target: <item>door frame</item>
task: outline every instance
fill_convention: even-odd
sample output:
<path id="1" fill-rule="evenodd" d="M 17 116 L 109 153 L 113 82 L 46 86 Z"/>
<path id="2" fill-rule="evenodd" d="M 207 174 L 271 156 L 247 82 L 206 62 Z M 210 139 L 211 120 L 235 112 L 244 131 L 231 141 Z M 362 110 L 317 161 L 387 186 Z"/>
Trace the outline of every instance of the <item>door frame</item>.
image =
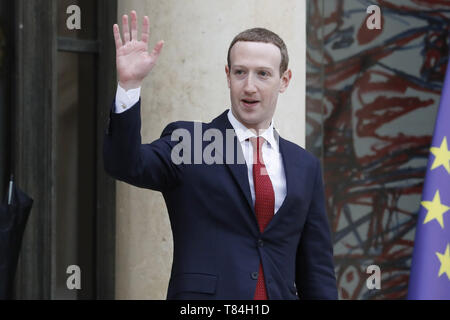
<path id="1" fill-rule="evenodd" d="M 16 183 L 35 200 L 25 232 L 16 276 L 15 299 L 54 299 L 55 271 L 55 222 L 56 212 L 55 185 L 56 141 L 55 137 L 57 84 L 57 50 L 64 50 L 66 43 L 57 38 L 57 2 L 53 0 L 15 0 L 14 5 L 13 31 L 14 47 L 11 110 L 13 118 L 11 127 L 13 162 Z M 112 34 L 112 25 L 117 21 L 117 0 L 97 0 L 97 41 L 93 47 L 92 41 L 83 46 L 83 40 L 78 40 L 82 50 L 97 50 L 97 71 L 96 124 L 96 212 L 94 253 L 95 251 L 95 299 L 115 299 L 115 181 L 106 175 L 103 167 L 102 144 L 110 107 L 116 89 L 115 46 Z"/>

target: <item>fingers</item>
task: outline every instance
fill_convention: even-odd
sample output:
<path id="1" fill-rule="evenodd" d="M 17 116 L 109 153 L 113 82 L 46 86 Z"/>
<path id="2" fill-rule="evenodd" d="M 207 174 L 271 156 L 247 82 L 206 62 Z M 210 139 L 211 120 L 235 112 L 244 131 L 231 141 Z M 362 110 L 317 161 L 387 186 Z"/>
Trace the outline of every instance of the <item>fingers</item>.
<path id="1" fill-rule="evenodd" d="M 119 27 L 117 24 L 114 24 L 113 27 L 113 31 L 115 42 L 116 50 L 120 48 L 122 46 L 122 42 L 120 34 Z"/>
<path id="2" fill-rule="evenodd" d="M 143 26 L 142 30 L 141 39 L 144 43 L 148 43 L 149 33 L 149 20 L 147 16 L 144 16 L 143 22 Z"/>
<path id="3" fill-rule="evenodd" d="M 116 23 L 113 27 L 113 31 L 116 44 L 116 49 L 129 42 L 133 40 L 138 41 L 137 17 L 137 13 L 134 10 L 130 12 L 131 18 L 131 38 L 130 35 L 130 31 L 129 26 L 128 15 L 122 15 L 122 26 L 124 44 L 122 41 L 119 28 Z M 145 43 L 148 43 L 149 35 L 149 19 L 146 15 L 143 20 L 141 40 Z"/>
<path id="4" fill-rule="evenodd" d="M 122 27 L 125 43 L 129 42 L 130 40 L 130 35 L 128 21 L 128 17 L 127 15 L 123 15 L 122 20 Z"/>
<path id="5" fill-rule="evenodd" d="M 138 34 L 137 27 L 137 15 L 135 10 L 131 11 L 131 40 L 135 40 L 135 41 L 139 40 L 137 38 Z"/>

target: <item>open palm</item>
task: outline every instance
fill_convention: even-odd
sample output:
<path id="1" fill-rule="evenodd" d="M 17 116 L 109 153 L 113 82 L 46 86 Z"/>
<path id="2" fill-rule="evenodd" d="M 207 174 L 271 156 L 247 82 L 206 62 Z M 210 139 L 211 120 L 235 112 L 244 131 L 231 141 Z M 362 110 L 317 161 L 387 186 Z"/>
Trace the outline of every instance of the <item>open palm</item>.
<path id="1" fill-rule="evenodd" d="M 133 88 L 139 87 L 144 79 L 152 69 L 156 62 L 163 46 L 163 41 L 159 41 L 155 46 L 151 53 L 148 52 L 149 22 L 147 15 L 144 18 L 141 38 L 140 42 L 137 38 L 137 15 L 135 11 L 131 11 L 131 40 L 128 22 L 128 15 L 122 16 L 123 42 L 122 41 L 118 25 L 114 24 L 113 29 L 116 47 L 116 64 L 120 85 L 127 90 Z"/>

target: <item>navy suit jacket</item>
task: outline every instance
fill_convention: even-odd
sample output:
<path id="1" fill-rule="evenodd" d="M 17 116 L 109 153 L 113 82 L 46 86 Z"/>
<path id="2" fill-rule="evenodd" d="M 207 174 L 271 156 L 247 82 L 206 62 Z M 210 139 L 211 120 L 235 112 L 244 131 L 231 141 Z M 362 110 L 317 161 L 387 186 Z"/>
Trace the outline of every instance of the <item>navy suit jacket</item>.
<path id="1" fill-rule="evenodd" d="M 140 100 L 135 106 L 121 114 L 111 113 L 110 120 L 104 142 L 104 165 L 107 172 L 115 178 L 133 185 L 162 192 L 168 210 L 172 231 L 174 248 L 171 275 L 166 299 L 253 299 L 256 286 L 260 261 L 262 261 L 267 291 L 269 299 L 337 299 L 337 291 L 333 260 L 333 252 L 329 226 L 325 209 L 322 177 L 319 160 L 297 145 L 278 136 L 287 181 L 287 195 L 282 205 L 263 232 L 259 231 L 250 191 L 246 163 L 237 163 L 238 155 L 242 155 L 242 148 L 235 134 L 232 138 L 234 151 L 231 156 L 234 160 L 230 165 L 226 147 L 217 152 L 224 163 L 205 164 L 194 164 L 194 149 L 200 146 L 202 151 L 211 141 L 205 141 L 195 144 L 194 122 L 179 121 L 168 124 L 158 139 L 149 144 L 141 144 L 141 135 Z M 225 141 L 226 129 L 233 129 L 225 111 L 211 122 L 201 124 L 201 133 L 213 128 L 222 132 Z M 191 163 L 175 164 L 171 159 L 171 151 L 182 140 L 185 147 L 192 146 Z M 191 134 L 192 139 L 170 139 L 175 129 L 183 129 Z"/>

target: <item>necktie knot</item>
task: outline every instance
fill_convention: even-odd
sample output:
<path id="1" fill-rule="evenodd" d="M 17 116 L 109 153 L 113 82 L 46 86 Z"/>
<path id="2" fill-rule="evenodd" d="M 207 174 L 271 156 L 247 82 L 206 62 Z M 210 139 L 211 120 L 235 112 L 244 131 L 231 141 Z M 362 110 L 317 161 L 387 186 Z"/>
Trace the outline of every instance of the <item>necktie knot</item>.
<path id="1" fill-rule="evenodd" d="M 258 137 L 253 137 L 249 138 L 250 142 L 252 143 L 253 151 L 253 163 L 264 164 L 264 161 L 262 155 L 262 146 L 266 139 L 260 136 Z"/>

